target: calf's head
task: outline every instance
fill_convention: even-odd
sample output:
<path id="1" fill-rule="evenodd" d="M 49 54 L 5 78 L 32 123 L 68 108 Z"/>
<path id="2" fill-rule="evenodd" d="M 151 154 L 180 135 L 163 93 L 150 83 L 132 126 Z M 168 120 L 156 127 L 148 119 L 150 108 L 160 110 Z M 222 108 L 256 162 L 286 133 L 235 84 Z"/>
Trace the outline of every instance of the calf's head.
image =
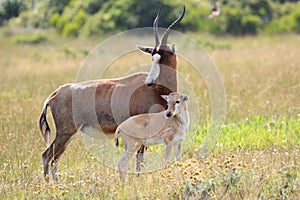
<path id="1" fill-rule="evenodd" d="M 176 115 L 181 113 L 185 108 L 186 102 L 188 99 L 189 98 L 185 95 L 180 94 L 173 92 L 175 93 L 171 93 L 168 95 L 161 95 L 163 99 L 165 99 L 167 102 L 168 107 L 165 113 L 165 116 L 168 118 L 174 117 Z"/>

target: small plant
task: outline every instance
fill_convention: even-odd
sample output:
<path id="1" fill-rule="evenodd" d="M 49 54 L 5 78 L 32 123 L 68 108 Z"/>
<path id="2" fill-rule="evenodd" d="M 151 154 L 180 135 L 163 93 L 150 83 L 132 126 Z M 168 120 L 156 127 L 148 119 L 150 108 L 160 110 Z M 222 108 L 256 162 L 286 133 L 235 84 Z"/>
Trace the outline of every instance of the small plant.
<path id="1" fill-rule="evenodd" d="M 15 43 L 26 44 L 36 44 L 47 41 L 48 39 L 45 35 L 41 34 L 23 34 L 21 35 L 16 35 L 12 37 L 12 41 Z"/>

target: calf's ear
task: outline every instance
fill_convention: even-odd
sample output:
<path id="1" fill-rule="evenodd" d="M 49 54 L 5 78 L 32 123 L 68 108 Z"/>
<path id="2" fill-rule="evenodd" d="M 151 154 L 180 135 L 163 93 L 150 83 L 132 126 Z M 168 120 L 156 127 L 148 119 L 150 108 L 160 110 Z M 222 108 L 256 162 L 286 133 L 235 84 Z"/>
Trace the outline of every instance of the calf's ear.
<path id="1" fill-rule="evenodd" d="M 169 97 L 168 95 L 161 95 L 162 98 L 167 101 Z"/>
<path id="2" fill-rule="evenodd" d="M 187 96 L 183 96 L 183 101 L 187 101 L 188 99 L 188 97 Z"/>

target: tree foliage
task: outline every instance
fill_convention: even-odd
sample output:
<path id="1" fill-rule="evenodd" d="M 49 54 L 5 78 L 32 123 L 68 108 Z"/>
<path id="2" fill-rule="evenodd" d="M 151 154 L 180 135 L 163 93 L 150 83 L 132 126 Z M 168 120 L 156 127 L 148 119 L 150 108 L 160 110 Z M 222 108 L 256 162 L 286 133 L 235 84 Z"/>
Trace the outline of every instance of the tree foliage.
<path id="1" fill-rule="evenodd" d="M 214 0 L 188 0 L 183 2 L 168 0 L 155 0 L 151 1 L 143 0 L 89 0 L 85 1 L 67 0 L 36 1 L 32 0 L 6 0 L 1 4 L 0 11 L 0 17 L 7 19 L 14 18 L 11 23 L 17 25 L 35 27 L 41 28 L 54 27 L 62 36 L 66 37 L 83 35 L 87 36 L 99 34 L 117 32 L 134 28 L 145 27 L 151 26 L 156 15 L 158 8 L 162 7 L 161 17 L 159 23 L 159 27 L 167 27 L 180 14 L 184 3 L 186 6 L 186 14 L 183 20 L 176 27 L 177 30 L 186 31 L 197 31 L 208 32 L 216 34 L 227 34 L 240 35 L 264 33 L 300 32 L 300 2 L 296 1 L 270 0 L 219 0 L 220 4 L 221 14 L 213 19 L 207 19 L 213 5 Z M 13 9 L 9 9 L 9 5 L 15 2 L 17 6 Z"/>
<path id="2" fill-rule="evenodd" d="M 5 0 L 0 3 L 1 7 L 0 8 L 0 17 L 6 19 L 10 19 L 10 18 L 19 16 L 20 12 L 24 10 L 25 8 L 25 3 L 21 0 Z"/>

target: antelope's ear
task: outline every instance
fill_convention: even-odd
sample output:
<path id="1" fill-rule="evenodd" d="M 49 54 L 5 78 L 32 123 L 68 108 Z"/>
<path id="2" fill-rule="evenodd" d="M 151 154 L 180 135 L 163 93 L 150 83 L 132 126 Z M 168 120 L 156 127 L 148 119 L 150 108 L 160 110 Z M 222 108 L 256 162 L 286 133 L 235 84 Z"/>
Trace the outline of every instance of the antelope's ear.
<path id="1" fill-rule="evenodd" d="M 153 47 L 145 46 L 138 45 L 136 46 L 137 48 L 138 49 L 144 53 L 149 54 L 151 54 L 153 50 Z"/>
<path id="2" fill-rule="evenodd" d="M 162 98 L 167 101 L 169 97 L 169 95 L 161 95 Z"/>
<path id="3" fill-rule="evenodd" d="M 187 101 L 188 99 L 188 97 L 184 95 L 183 97 L 183 101 Z"/>
<path id="4" fill-rule="evenodd" d="M 172 53 L 176 53 L 177 52 L 177 48 L 175 44 L 171 44 L 170 49 Z"/>

